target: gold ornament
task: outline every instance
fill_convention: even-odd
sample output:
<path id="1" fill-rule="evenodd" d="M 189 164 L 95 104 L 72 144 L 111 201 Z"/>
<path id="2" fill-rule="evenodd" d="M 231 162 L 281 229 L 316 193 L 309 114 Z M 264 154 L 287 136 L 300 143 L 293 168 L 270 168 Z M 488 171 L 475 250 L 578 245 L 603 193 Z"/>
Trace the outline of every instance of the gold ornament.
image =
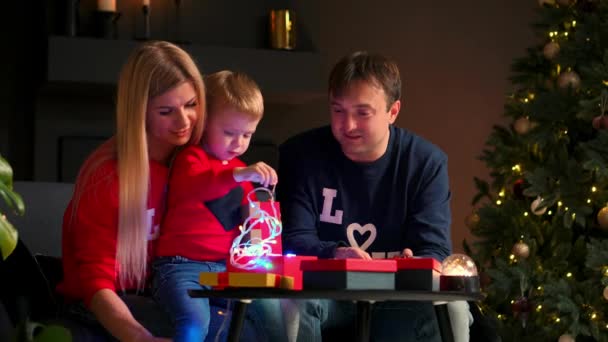
<path id="1" fill-rule="evenodd" d="M 608 207 L 604 207 L 598 212 L 597 216 L 597 220 L 599 224 L 600 227 L 605 230 L 608 229 Z"/>
<path id="2" fill-rule="evenodd" d="M 608 286 L 606 286 L 603 291 L 603 296 L 607 301 L 608 299 Z"/>
<path id="3" fill-rule="evenodd" d="M 538 0 L 539 5 L 542 6 L 546 4 L 549 5 L 555 5 L 555 0 Z"/>
<path id="4" fill-rule="evenodd" d="M 575 342 L 575 340 L 572 336 L 568 334 L 564 334 L 559 337 L 558 342 Z"/>
<path id="5" fill-rule="evenodd" d="M 472 213 L 466 216 L 465 219 L 465 225 L 470 229 L 472 229 L 476 227 L 480 220 L 480 219 L 479 215 L 475 212 L 472 212 Z"/>
<path id="6" fill-rule="evenodd" d="M 531 123 L 528 117 L 521 117 L 514 121 L 513 125 L 514 129 L 519 135 L 522 135 L 527 134 L 531 127 Z"/>
<path id="7" fill-rule="evenodd" d="M 546 212 L 547 208 L 546 207 L 540 208 L 539 207 L 541 203 L 542 199 L 539 195 L 531 204 L 531 209 L 532 213 L 538 216 L 542 215 Z"/>
<path id="8" fill-rule="evenodd" d="M 524 259 L 525 259 L 529 256 L 530 252 L 529 246 L 525 243 L 521 241 L 515 244 L 512 249 L 512 254 L 519 258 Z"/>
<path id="9" fill-rule="evenodd" d="M 549 60 L 551 60 L 555 58 L 559 52 L 560 51 L 560 47 L 558 43 L 553 41 L 551 41 L 545 45 L 543 49 L 543 55 Z"/>
<path id="10" fill-rule="evenodd" d="M 580 86 L 581 80 L 579 76 L 576 72 L 570 70 L 560 74 L 557 81 L 558 85 L 558 87 L 562 89 L 566 89 L 570 87 L 574 89 L 576 89 Z"/>

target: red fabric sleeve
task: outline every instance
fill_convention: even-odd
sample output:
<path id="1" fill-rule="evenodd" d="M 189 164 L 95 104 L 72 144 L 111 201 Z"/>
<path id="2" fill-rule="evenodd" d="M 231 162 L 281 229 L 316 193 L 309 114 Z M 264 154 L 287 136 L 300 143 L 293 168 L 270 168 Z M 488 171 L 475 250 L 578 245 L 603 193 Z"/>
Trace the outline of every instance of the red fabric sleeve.
<path id="1" fill-rule="evenodd" d="M 211 164 L 209 158 L 202 148 L 198 146 L 189 146 L 179 153 L 175 160 L 171 169 L 170 192 L 180 194 L 187 198 L 192 197 L 192 192 L 196 192 L 196 197 L 203 202 L 215 199 L 224 195 L 231 189 L 238 185 L 233 176 L 233 168 L 221 169 L 214 169 Z"/>

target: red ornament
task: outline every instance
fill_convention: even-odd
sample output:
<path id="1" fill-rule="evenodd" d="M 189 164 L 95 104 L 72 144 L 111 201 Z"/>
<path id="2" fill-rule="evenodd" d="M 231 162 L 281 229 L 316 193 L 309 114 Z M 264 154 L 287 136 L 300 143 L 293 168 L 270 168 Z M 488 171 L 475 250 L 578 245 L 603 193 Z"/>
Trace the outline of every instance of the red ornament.
<path id="1" fill-rule="evenodd" d="M 592 121 L 592 127 L 597 130 L 599 130 L 608 129 L 608 116 L 606 115 L 599 115 L 601 116 L 596 116 Z"/>
<path id="2" fill-rule="evenodd" d="M 524 188 L 525 184 L 524 179 L 519 179 L 515 181 L 513 185 L 513 194 L 515 198 L 519 199 L 523 199 L 524 197 Z"/>
<path id="3" fill-rule="evenodd" d="M 520 297 L 512 303 L 512 310 L 515 318 L 519 318 L 522 323 L 523 327 L 525 327 L 530 313 L 533 305 L 531 301 L 525 296 Z"/>

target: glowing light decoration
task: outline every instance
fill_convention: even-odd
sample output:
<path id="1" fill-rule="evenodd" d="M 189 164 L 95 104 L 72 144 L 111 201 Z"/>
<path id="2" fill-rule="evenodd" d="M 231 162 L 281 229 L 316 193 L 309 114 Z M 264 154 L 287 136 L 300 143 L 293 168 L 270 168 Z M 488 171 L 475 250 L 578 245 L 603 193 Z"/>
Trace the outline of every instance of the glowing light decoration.
<path id="1" fill-rule="evenodd" d="M 274 192 L 266 188 L 260 187 L 251 191 L 247 194 L 247 198 L 249 209 L 249 215 L 240 228 L 240 234 L 233 241 L 230 252 L 230 264 L 241 269 L 248 270 L 259 269 L 272 270 L 273 264 L 266 256 L 272 255 L 273 245 L 277 245 L 282 229 L 282 224 L 280 220 L 280 214 L 277 208 L 278 204 L 274 199 Z M 254 201 L 251 196 L 259 191 L 267 192 L 270 196 L 269 206 L 271 210 L 270 214 L 268 211 L 261 208 L 261 203 L 267 203 Z M 267 235 L 262 233 L 267 231 Z"/>

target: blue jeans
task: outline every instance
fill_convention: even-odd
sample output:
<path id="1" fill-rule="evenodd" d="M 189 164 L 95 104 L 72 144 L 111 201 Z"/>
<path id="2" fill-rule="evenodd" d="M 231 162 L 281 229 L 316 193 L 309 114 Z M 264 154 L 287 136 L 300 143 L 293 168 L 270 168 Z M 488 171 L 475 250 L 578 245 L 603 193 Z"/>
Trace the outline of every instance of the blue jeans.
<path id="1" fill-rule="evenodd" d="M 372 313 L 370 331 L 371 340 L 376 342 L 383 341 L 441 341 L 433 305 L 425 302 L 378 302 L 372 305 Z M 299 327 L 297 337 L 297 342 L 322 342 L 322 336 L 328 340 L 353 338 L 354 328 L 356 317 L 356 307 L 355 303 L 321 299 L 323 300 L 301 300 L 296 302 L 300 313 Z"/>
<path id="2" fill-rule="evenodd" d="M 186 290 L 201 288 L 198 275 L 202 272 L 223 272 L 226 268 L 224 263 L 214 262 L 203 262 L 193 261 L 180 256 L 174 257 L 163 257 L 154 261 L 152 265 L 153 270 L 152 291 L 154 299 L 168 312 L 174 322 L 175 330 L 174 341 L 181 342 L 204 341 L 208 334 L 211 317 L 209 299 L 205 298 L 191 298 Z"/>

